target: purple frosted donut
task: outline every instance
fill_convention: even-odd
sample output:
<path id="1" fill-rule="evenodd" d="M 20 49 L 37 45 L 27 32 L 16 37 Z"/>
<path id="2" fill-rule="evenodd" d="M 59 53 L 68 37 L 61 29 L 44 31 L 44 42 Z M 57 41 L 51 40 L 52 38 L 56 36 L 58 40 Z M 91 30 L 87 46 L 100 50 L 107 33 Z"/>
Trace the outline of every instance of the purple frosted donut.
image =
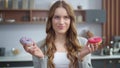
<path id="1" fill-rule="evenodd" d="M 33 40 L 31 38 L 23 37 L 20 39 L 20 43 L 25 44 L 33 44 Z"/>

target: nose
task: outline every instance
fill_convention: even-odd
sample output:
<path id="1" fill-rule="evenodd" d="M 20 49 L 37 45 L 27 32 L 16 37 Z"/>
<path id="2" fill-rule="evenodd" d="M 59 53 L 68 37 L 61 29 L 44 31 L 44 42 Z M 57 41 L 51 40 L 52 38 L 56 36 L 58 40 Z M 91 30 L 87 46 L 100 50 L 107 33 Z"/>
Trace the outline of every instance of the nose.
<path id="1" fill-rule="evenodd" d="M 64 23 L 64 19 L 62 18 L 60 18 L 60 24 L 63 24 Z"/>

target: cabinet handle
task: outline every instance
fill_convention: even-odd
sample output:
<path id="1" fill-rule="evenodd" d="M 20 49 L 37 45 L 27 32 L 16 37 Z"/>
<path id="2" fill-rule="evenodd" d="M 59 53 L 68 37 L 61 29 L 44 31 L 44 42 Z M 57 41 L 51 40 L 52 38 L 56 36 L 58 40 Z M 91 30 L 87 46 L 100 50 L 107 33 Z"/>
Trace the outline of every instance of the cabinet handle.
<path id="1" fill-rule="evenodd" d="M 118 60 L 118 63 L 120 63 L 120 60 Z"/>
<path id="2" fill-rule="evenodd" d="M 99 18 L 96 18 L 95 21 L 98 22 L 99 20 Z"/>
<path id="3" fill-rule="evenodd" d="M 109 60 L 109 63 L 112 63 L 112 60 Z"/>
<path id="4" fill-rule="evenodd" d="M 9 65 L 11 64 L 7 64 L 7 67 L 11 66 Z"/>

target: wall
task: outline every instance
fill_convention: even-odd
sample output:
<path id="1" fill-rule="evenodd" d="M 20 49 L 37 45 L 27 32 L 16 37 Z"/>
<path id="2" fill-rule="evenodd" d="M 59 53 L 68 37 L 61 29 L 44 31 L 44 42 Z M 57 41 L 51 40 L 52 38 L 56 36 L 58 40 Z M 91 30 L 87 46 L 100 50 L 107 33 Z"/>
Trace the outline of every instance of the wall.
<path id="1" fill-rule="evenodd" d="M 45 31 L 45 24 L 7 24 L 9 25 L 2 24 L 4 25 L 0 25 L 0 47 L 5 47 L 6 49 L 6 56 L 12 56 L 11 53 L 11 49 L 14 48 L 18 48 L 20 51 L 20 55 L 24 55 L 29 53 L 26 53 L 19 42 L 19 40 L 22 36 L 26 36 L 31 38 L 35 40 L 36 42 L 42 39 L 46 36 Z M 83 9 L 101 9 L 101 5 L 99 4 L 98 6 L 97 2 L 98 3 L 102 0 L 94 0 L 95 2 L 87 0 L 69 0 L 69 1 L 74 8 L 76 9 L 78 3 L 79 5 L 79 1 L 81 5 L 82 5 Z M 95 35 L 100 36 L 101 36 L 101 24 L 95 23 L 85 23 L 81 24 L 78 24 L 77 26 L 78 34 L 82 34 L 80 33 L 84 30 L 88 30 L 92 31 Z M 49 6 L 51 1 L 52 1 L 54 0 L 47 1 L 49 0 L 43 0 L 43 2 L 42 3 L 37 1 L 34 3 L 38 2 L 37 5 L 38 6 L 40 7 L 38 8 L 46 8 L 46 10 Z M 92 3 L 96 3 L 95 5 Z M 39 2 L 40 4 L 40 5 L 38 4 Z M 96 7 L 93 6 L 97 5 L 96 6 Z M 49 5 L 48 3 L 49 1 Z"/>
<path id="2" fill-rule="evenodd" d="M 80 5 L 82 6 L 82 9 L 101 9 L 101 6 L 102 0 L 65 0 L 72 5 L 74 9 L 77 9 L 77 6 Z M 35 8 L 40 9 L 49 9 L 50 5 L 53 3 L 54 3 L 55 0 L 43 0 L 43 2 L 39 2 L 39 0 L 35 0 L 35 5 L 36 3 Z"/>
<path id="3" fill-rule="evenodd" d="M 35 40 L 36 42 L 42 39 L 46 36 L 45 31 L 45 24 L 38 24 L 40 25 L 36 24 L 38 25 L 30 24 L 14 24 L 16 25 L 12 24 L 7 24 L 9 25 L 0 25 L 0 47 L 6 47 L 7 51 L 6 50 L 7 55 L 6 53 L 7 56 L 12 54 L 10 53 L 12 48 L 16 48 L 20 49 L 22 55 L 22 51 L 23 53 L 24 51 L 20 43 L 19 44 L 19 40 L 22 36 L 26 36 L 31 38 Z"/>
<path id="4" fill-rule="evenodd" d="M 77 8 L 78 5 L 82 6 L 82 9 L 101 9 L 101 6 L 102 0 L 65 0 L 72 5 L 74 9 L 78 9 Z M 35 9 L 50 9 L 48 8 L 52 5 L 50 4 L 54 4 L 52 3 L 56 1 L 57 0 L 34 0 L 34 2 L 32 2 L 36 5 L 34 5 Z M 4 8 L 4 4 L 5 6 L 4 1 L 4 0 L 0 0 L 0 8 Z M 21 1 L 23 0 L 18 0 L 19 4 L 19 9 L 23 8 L 22 7 L 22 2 Z M 8 8 L 12 8 L 12 0 L 7 0 L 9 1 L 9 5 Z M 27 3 L 28 5 L 30 4 L 28 3 Z M 29 1 L 31 0 L 27 0 Z M 15 0 L 13 0 L 13 1 L 14 1 Z M 28 6 L 28 8 L 29 8 L 29 7 Z"/>
<path id="5" fill-rule="evenodd" d="M 116 1 L 112 0 L 103 0 L 103 7 L 106 11 L 107 15 L 106 24 L 103 25 L 103 36 L 105 37 L 106 41 L 106 45 L 109 45 L 111 46 L 111 47 L 112 47 L 114 47 L 109 44 L 111 43 L 110 42 L 113 40 L 113 37 L 118 36 L 120 36 L 120 6 L 119 8 L 120 4 L 119 5 L 120 1 L 120 0 L 114 0 Z"/>

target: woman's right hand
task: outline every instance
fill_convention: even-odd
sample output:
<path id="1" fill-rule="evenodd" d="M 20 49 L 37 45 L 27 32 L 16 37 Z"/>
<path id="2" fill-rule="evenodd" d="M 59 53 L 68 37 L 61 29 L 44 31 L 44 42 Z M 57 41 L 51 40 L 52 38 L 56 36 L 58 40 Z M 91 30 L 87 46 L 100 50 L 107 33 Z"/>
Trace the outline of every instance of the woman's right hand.
<path id="1" fill-rule="evenodd" d="M 30 53 L 30 54 L 40 58 L 44 58 L 44 55 L 40 48 L 37 46 L 35 42 L 32 43 L 34 44 L 24 44 L 20 43 L 22 44 L 24 49 L 25 49 L 26 52 Z"/>

